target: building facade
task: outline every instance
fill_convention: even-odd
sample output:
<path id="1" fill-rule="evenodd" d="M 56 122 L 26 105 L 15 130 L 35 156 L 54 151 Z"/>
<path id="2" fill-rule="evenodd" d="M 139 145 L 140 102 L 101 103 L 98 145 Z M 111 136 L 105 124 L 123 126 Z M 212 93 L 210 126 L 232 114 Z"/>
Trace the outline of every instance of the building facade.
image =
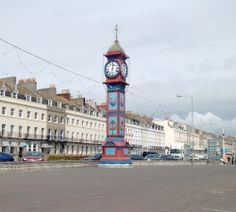
<path id="1" fill-rule="evenodd" d="M 37 83 L 35 79 L 20 80 L 17 84 L 14 77 L 0 79 L 0 151 L 7 152 L 15 155 L 19 155 L 23 154 L 27 151 L 39 151 L 45 154 L 61 154 L 88 155 L 100 152 L 102 142 L 105 141 L 106 129 L 106 110 L 96 105 L 94 101 L 85 101 L 83 97 L 76 98 L 72 98 L 69 91 L 65 90 L 58 94 L 54 85 L 44 89 L 37 89 Z M 161 150 L 165 145 L 165 135 L 163 127 L 152 122 L 150 118 L 132 113 L 126 113 L 126 127 L 125 138 L 130 144 L 132 148 L 132 152 L 140 152 L 144 150 Z"/>

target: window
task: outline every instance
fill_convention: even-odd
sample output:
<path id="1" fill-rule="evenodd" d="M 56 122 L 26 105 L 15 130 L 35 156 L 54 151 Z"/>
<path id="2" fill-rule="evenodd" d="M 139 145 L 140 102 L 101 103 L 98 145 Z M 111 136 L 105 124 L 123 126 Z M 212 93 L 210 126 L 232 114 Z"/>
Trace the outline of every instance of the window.
<path id="1" fill-rule="evenodd" d="M 45 118 L 45 114 L 43 112 L 41 115 L 41 120 L 44 120 Z"/>
<path id="2" fill-rule="evenodd" d="M 38 117 L 38 113 L 36 111 L 34 114 L 34 119 L 36 119 L 37 121 Z"/>
<path id="3" fill-rule="evenodd" d="M 48 100 L 48 105 L 51 106 L 52 106 L 52 100 Z"/>
<path id="4" fill-rule="evenodd" d="M 74 123 L 74 119 L 72 119 L 72 126 Z"/>
<path id="5" fill-rule="evenodd" d="M 19 117 L 23 118 L 23 111 L 21 110 L 19 110 Z"/>
<path id="6" fill-rule="evenodd" d="M 20 126 L 19 127 L 19 138 L 23 137 L 22 136 L 22 128 L 24 127 Z"/>
<path id="7" fill-rule="evenodd" d="M 37 97 L 37 103 L 42 103 L 42 98 L 41 97 Z"/>
<path id="8" fill-rule="evenodd" d="M 79 120 L 77 120 L 77 127 L 79 124 Z"/>
<path id="9" fill-rule="evenodd" d="M 28 147 L 28 151 L 32 151 L 32 148 L 31 150 L 32 146 L 32 143 L 29 143 Z"/>
<path id="10" fill-rule="evenodd" d="M 25 96 L 27 101 L 31 101 L 31 96 L 29 95 L 27 95 Z"/>
<path id="11" fill-rule="evenodd" d="M 18 96 L 18 94 L 15 90 L 12 94 L 13 99 L 14 98 L 17 98 Z"/>
<path id="12" fill-rule="evenodd" d="M 74 137 L 74 132 L 72 132 L 72 137 L 71 135 L 73 141 Z"/>
<path id="13" fill-rule="evenodd" d="M 90 128 L 92 128 L 92 122 L 90 122 Z"/>
<path id="14" fill-rule="evenodd" d="M 84 121 L 82 121 L 81 125 L 83 128 L 84 124 Z"/>
<path id="15" fill-rule="evenodd" d="M 34 152 L 37 151 L 37 144 L 35 143 L 33 143 L 33 150 Z"/>
<path id="16" fill-rule="evenodd" d="M 0 91 L 0 95 L 3 96 L 5 96 L 5 89 L 1 89 Z"/>
<path id="17" fill-rule="evenodd" d="M 6 113 L 6 107 L 2 107 L 2 115 L 5 115 Z"/>
<path id="18" fill-rule="evenodd" d="M 30 126 L 27 126 L 27 130 L 26 135 L 28 137 L 30 133 Z"/>
<path id="19" fill-rule="evenodd" d="M 48 139 L 51 140 L 51 136 L 52 132 L 51 129 L 48 129 Z"/>
<path id="20" fill-rule="evenodd" d="M 41 128 L 41 138 L 45 137 L 44 136 L 44 128 Z"/>
<path id="21" fill-rule="evenodd" d="M 57 102 L 57 107 L 61 108 L 62 107 L 62 103 L 61 102 Z"/>
<path id="22" fill-rule="evenodd" d="M 3 137 L 4 133 L 5 135 L 6 124 L 2 124 L 2 133 L 1 131 Z"/>
<path id="23" fill-rule="evenodd" d="M 29 111 L 27 111 L 27 118 L 30 118 L 31 112 Z"/>
<path id="24" fill-rule="evenodd" d="M 69 124 L 69 118 L 67 118 L 67 124 Z"/>
<path id="25" fill-rule="evenodd" d="M 63 140 L 64 138 L 64 131 L 62 129 L 60 132 L 60 139 Z"/>
<path id="26" fill-rule="evenodd" d="M 62 125 L 64 123 L 64 119 L 65 118 L 61 117 L 61 121 L 60 121 Z"/>
<path id="27" fill-rule="evenodd" d="M 11 125 L 10 128 L 10 136 L 13 136 L 14 130 L 14 125 Z"/>
<path id="28" fill-rule="evenodd" d="M 12 108 L 11 109 L 10 115 L 13 116 L 15 115 L 15 110 L 16 109 Z"/>
<path id="29" fill-rule="evenodd" d="M 55 141 L 57 139 L 58 135 L 57 136 L 58 132 L 56 128 L 54 131 L 54 133 Z"/>
<path id="30" fill-rule="evenodd" d="M 54 117 L 55 123 L 58 123 L 58 117 L 56 116 Z"/>
<path id="31" fill-rule="evenodd" d="M 48 122 L 52 122 L 52 116 L 50 115 L 48 115 Z"/>
<path id="32" fill-rule="evenodd" d="M 37 137 L 38 129 L 36 126 L 34 129 L 34 138 L 36 138 Z"/>

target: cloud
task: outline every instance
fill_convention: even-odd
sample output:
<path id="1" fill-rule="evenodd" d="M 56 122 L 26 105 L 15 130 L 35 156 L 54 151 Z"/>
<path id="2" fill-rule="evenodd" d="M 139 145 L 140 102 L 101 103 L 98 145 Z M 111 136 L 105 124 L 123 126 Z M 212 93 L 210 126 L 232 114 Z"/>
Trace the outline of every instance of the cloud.
<path id="1" fill-rule="evenodd" d="M 210 112 L 203 114 L 198 113 L 194 113 L 194 127 L 205 131 L 214 133 L 218 135 L 221 135 L 224 129 L 224 131 L 226 136 L 236 136 L 236 118 L 235 118 L 231 120 L 224 120 L 214 114 Z M 190 125 L 191 125 L 191 114 L 189 113 L 187 117 L 184 119 L 180 118 L 178 115 L 174 114 L 171 118 L 177 121 L 187 123 Z"/>
<path id="2" fill-rule="evenodd" d="M 191 110 L 189 99 L 176 99 L 177 94 L 194 96 L 194 111 L 204 115 L 209 111 L 224 120 L 232 120 L 236 115 L 235 107 L 236 103 L 235 89 L 236 68 L 235 39 L 236 34 L 235 21 L 236 15 L 235 11 L 236 1 L 232 0 L 225 1 L 219 0 L 165 0 L 153 0 L 141 1 L 129 0 L 124 4 L 112 4 L 113 0 L 90 1 L 79 1 L 73 0 L 69 3 L 53 0 L 46 2 L 40 2 L 14 1 L 14 8 L 9 1 L 5 1 L 0 7 L 0 33 L 2 37 L 36 54 L 71 70 L 100 81 L 104 80 L 103 68 L 106 61 L 102 56 L 112 44 L 114 39 L 114 27 L 117 23 L 119 27 L 119 40 L 121 45 L 130 57 L 129 64 L 129 74 L 128 81 L 130 85 L 129 91 L 136 93 L 142 98 L 127 93 L 127 108 L 143 114 L 159 117 L 168 117 L 175 113 L 183 118 Z M 4 72 L 15 76 L 19 79 L 33 77 L 37 78 L 39 87 L 45 87 L 54 82 L 59 90 L 69 88 L 75 96 L 81 94 L 87 98 L 94 98 L 99 102 L 105 102 L 105 88 L 101 85 L 97 85 L 85 79 L 61 71 L 56 68 L 46 67 L 43 71 L 39 72 L 44 65 L 35 58 L 30 58 L 21 52 L 19 52 L 24 64 L 30 71 L 24 69 L 17 58 L 15 50 L 3 55 L 1 53 L 7 51 L 10 47 L 0 42 L 0 77 L 5 77 Z M 235 125 L 234 120 L 230 124 Z"/>

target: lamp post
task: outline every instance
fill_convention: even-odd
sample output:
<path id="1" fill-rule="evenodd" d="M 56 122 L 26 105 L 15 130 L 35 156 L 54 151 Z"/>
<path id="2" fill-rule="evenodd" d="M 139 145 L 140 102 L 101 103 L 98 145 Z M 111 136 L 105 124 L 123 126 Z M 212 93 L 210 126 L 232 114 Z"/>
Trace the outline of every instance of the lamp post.
<path id="1" fill-rule="evenodd" d="M 191 95 L 177 95 L 177 98 L 190 98 L 191 100 L 191 127 L 190 138 L 190 142 L 192 145 L 192 165 L 194 161 L 194 140 L 192 138 L 192 132 L 194 123 L 193 110 L 193 96 Z"/>

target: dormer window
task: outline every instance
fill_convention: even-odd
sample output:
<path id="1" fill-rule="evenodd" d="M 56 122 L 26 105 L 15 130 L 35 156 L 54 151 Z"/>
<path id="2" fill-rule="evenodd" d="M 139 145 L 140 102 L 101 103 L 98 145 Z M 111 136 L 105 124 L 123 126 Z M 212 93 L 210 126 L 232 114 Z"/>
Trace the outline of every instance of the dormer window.
<path id="1" fill-rule="evenodd" d="M 0 89 L 0 94 L 1 96 L 5 96 L 6 92 L 7 91 L 3 88 Z"/>
<path id="2" fill-rule="evenodd" d="M 42 98 L 41 97 L 37 97 L 37 103 L 42 103 Z"/>
<path id="3" fill-rule="evenodd" d="M 62 107 L 62 103 L 61 102 L 57 102 L 57 107 L 61 108 Z"/>
<path id="4" fill-rule="evenodd" d="M 26 101 L 31 101 L 31 96 L 30 95 L 26 95 L 26 97 L 25 95 Z"/>
<path id="5" fill-rule="evenodd" d="M 48 100 L 48 106 L 52 106 L 52 100 Z"/>
<path id="6" fill-rule="evenodd" d="M 12 97 L 17 99 L 18 97 L 18 92 L 17 91 L 13 91 L 12 93 Z"/>

